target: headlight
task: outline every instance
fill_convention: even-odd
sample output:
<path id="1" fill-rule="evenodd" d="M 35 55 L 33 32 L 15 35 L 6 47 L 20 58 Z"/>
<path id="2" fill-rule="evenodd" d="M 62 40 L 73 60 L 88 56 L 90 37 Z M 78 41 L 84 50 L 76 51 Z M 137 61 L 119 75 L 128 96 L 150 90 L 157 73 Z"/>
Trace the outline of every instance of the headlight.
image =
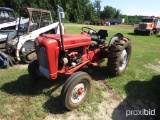
<path id="1" fill-rule="evenodd" d="M 39 46 L 39 43 L 37 38 L 36 37 L 35 42 L 36 46 Z"/>

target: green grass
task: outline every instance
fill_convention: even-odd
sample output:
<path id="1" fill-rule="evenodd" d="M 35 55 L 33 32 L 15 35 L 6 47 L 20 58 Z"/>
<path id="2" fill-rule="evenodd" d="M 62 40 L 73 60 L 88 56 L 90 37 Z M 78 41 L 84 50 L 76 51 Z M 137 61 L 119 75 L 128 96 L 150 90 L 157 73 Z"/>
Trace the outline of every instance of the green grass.
<path id="1" fill-rule="evenodd" d="M 157 80 L 160 80 L 160 73 L 153 69 L 146 67 L 150 64 L 156 66 L 160 66 L 160 36 L 153 35 L 151 36 L 139 35 L 135 36 L 133 33 L 133 26 L 124 26 L 120 25 L 116 26 L 96 26 L 76 24 L 69 24 L 71 23 L 65 25 L 67 33 L 71 33 L 76 34 L 81 32 L 81 27 L 84 26 L 90 27 L 96 30 L 103 29 L 107 29 L 109 33 L 109 36 L 106 41 L 109 42 L 110 38 L 116 33 L 121 33 L 132 40 L 132 53 L 130 61 L 125 73 L 117 77 L 109 78 L 104 68 L 106 66 L 106 62 L 104 62 L 98 67 L 91 67 L 85 70 L 85 71 L 89 73 L 93 79 L 93 84 L 91 92 L 86 102 L 81 105 L 77 110 L 74 110 L 75 113 L 79 113 L 83 112 L 91 116 L 98 111 L 98 104 L 102 102 L 104 99 L 102 92 L 108 90 L 108 86 L 116 91 L 124 98 L 128 101 L 145 100 L 152 102 L 157 102 L 160 97 L 159 95 L 160 91 L 160 82 Z M 23 68 L 15 67 L 7 69 L 0 69 L 0 119 L 20 119 L 24 120 L 33 119 L 44 119 L 48 115 L 52 114 L 59 115 L 66 117 L 66 115 L 69 111 L 63 108 L 60 101 L 60 94 L 62 86 L 66 78 L 60 78 L 55 81 L 50 81 L 46 80 L 42 81 L 34 82 L 33 81 L 28 74 L 27 69 Z M 98 84 L 98 80 L 102 80 L 106 84 L 106 88 L 102 87 Z"/>

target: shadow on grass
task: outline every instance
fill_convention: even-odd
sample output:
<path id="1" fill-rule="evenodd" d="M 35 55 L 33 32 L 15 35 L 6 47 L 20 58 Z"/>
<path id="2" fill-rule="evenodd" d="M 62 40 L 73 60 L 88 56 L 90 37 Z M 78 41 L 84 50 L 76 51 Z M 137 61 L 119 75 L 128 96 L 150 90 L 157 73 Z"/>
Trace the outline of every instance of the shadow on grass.
<path id="1" fill-rule="evenodd" d="M 83 70 L 83 71 L 88 73 L 95 81 L 104 80 L 105 80 L 105 79 L 110 77 L 111 79 L 111 76 L 109 76 L 106 66 L 97 66 L 89 65 L 89 67 L 84 69 Z"/>
<path id="2" fill-rule="evenodd" d="M 43 89 L 53 87 L 51 86 L 56 86 L 49 92 L 53 92 L 58 88 L 64 83 L 61 79 L 58 79 L 54 81 L 48 80 L 44 78 L 43 80 L 33 81 L 35 80 L 31 79 L 29 75 L 27 74 L 25 75 L 20 76 L 17 80 L 14 80 L 10 82 L 6 83 L 1 87 L 1 91 L 3 91 L 10 94 L 17 95 L 36 95 L 43 94 Z M 44 93 L 48 95 L 51 93 Z"/>
<path id="3" fill-rule="evenodd" d="M 40 95 L 44 94 L 44 95 L 49 97 L 49 99 L 43 104 L 43 108 L 53 114 L 61 114 L 70 111 L 63 107 L 60 99 L 60 95 L 59 95 L 55 97 L 52 95 L 51 94 L 56 91 L 56 90 L 62 86 L 67 78 L 63 77 L 61 77 L 53 81 L 49 80 L 44 78 L 43 80 L 33 81 L 33 79 L 27 74 L 20 76 L 17 80 L 13 80 L 9 82 L 4 84 L 0 89 L 2 91 L 12 95 L 20 96 L 35 97 L 38 95 Z M 100 80 L 104 80 L 108 77 L 106 69 L 106 67 L 104 67 L 96 66 L 98 67 L 90 66 L 86 69 L 81 70 L 84 71 L 88 73 L 93 79 L 97 81 Z M 46 90 L 47 88 L 47 92 Z"/>
<path id="4" fill-rule="evenodd" d="M 160 37 L 160 34 L 157 34 L 159 35 L 155 35 L 158 37 Z"/>
<path id="5" fill-rule="evenodd" d="M 137 36 L 150 36 L 146 34 L 147 33 L 135 34 L 134 32 L 132 33 L 127 33 L 128 35 Z"/>
<path id="6" fill-rule="evenodd" d="M 127 83 L 125 87 L 126 92 L 127 96 L 125 100 L 121 103 L 120 104 L 114 111 L 112 115 L 113 120 L 157 120 L 155 119 L 160 120 L 160 119 L 156 118 L 159 112 L 159 111 L 160 93 L 160 75 L 156 76 L 155 76 L 149 81 L 139 81 L 137 80 Z M 136 111 L 134 113 L 135 115 L 131 114 L 131 113 L 129 110 L 144 110 L 142 109 L 149 110 L 154 110 L 154 108 L 157 115 L 156 116 L 152 115 L 136 115 L 138 112 Z M 130 115 L 126 117 L 126 110 Z"/>
<path id="7" fill-rule="evenodd" d="M 66 78 L 60 77 L 62 78 L 59 78 L 54 81 L 49 80 L 44 78 L 43 80 L 33 81 L 28 74 L 20 76 L 17 80 L 14 80 L 10 82 L 4 84 L 0 89 L 2 91 L 12 95 L 21 96 L 27 96 L 27 98 L 34 97 L 38 96 L 43 94 L 49 97 L 49 99 L 43 104 L 43 108 L 50 112 L 50 113 L 59 114 L 64 114 L 62 113 L 69 111 L 63 107 L 60 100 L 60 95 L 59 95 L 55 97 L 51 96 L 51 94 L 64 84 Z M 44 91 L 44 89 L 49 89 L 48 91 Z"/>

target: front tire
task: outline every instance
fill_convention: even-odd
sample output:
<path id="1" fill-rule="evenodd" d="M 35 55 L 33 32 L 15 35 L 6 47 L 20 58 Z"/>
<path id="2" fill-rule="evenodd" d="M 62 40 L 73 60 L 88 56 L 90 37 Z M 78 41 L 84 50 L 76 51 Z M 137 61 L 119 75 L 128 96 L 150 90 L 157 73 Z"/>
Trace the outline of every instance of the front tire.
<path id="1" fill-rule="evenodd" d="M 63 106 L 70 110 L 72 110 L 76 108 L 84 102 L 88 95 L 91 88 L 91 78 L 87 73 L 83 72 L 77 72 L 75 73 L 68 78 L 63 87 L 61 93 L 61 98 Z"/>
<path id="2" fill-rule="evenodd" d="M 122 74 L 125 70 L 129 62 L 131 54 L 131 41 L 129 39 L 122 37 L 120 38 L 118 38 L 111 46 L 109 50 L 109 56 L 107 66 L 109 75 L 114 76 L 116 76 Z"/>
<path id="3" fill-rule="evenodd" d="M 40 73 L 39 68 L 39 64 L 37 59 L 36 59 L 32 61 L 31 61 L 28 66 L 28 72 L 31 77 L 36 81 L 40 79 Z"/>

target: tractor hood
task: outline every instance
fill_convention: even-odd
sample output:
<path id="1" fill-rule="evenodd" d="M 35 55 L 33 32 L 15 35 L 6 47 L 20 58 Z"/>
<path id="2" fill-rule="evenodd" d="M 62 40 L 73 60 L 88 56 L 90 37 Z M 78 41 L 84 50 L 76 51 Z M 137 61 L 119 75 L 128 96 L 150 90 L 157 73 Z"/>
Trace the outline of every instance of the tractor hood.
<path id="1" fill-rule="evenodd" d="M 91 42 L 91 37 L 89 35 L 85 34 L 64 34 L 63 38 L 64 40 L 64 45 L 65 49 L 73 48 L 73 46 L 76 47 L 85 46 L 89 46 Z M 44 46 L 48 48 L 53 47 L 55 46 L 51 46 L 56 42 L 56 45 L 57 43 L 59 47 L 61 46 L 62 48 L 62 45 L 60 35 L 56 34 L 49 34 L 44 36 L 40 36 L 36 39 L 39 40 L 34 42 L 36 42 L 36 45 L 38 41 L 38 45 L 40 46 Z"/>

